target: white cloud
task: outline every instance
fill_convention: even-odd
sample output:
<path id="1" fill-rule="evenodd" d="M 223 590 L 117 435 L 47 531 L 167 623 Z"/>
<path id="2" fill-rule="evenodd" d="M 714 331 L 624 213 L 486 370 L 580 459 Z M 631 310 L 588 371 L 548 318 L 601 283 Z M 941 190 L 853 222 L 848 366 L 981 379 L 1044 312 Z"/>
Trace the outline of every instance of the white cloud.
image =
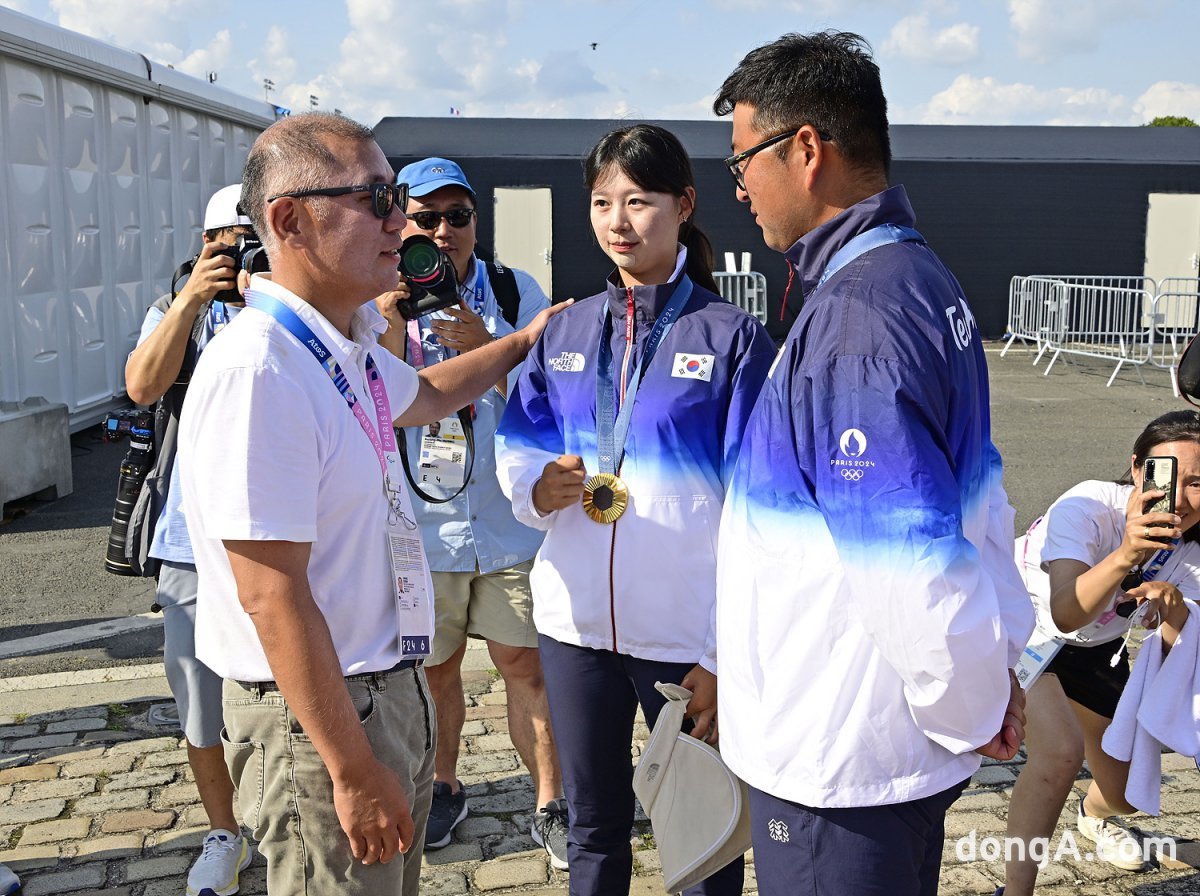
<path id="1" fill-rule="evenodd" d="M 91 0 L 50 0 L 50 6 L 57 16 L 60 26 L 130 49 L 145 52 L 158 47 L 173 48 L 181 56 L 163 61 L 175 63 L 182 57 L 177 45 L 180 35 L 187 35 L 189 22 L 207 22 L 208 3 L 204 0 L 106 0 L 102 4 Z"/>
<path id="2" fill-rule="evenodd" d="M 1016 34 L 1018 54 L 1023 58 L 1044 62 L 1063 55 L 1092 51 L 1098 48 L 1105 30 L 1118 27 L 1122 21 L 1144 17 L 1163 5 L 1162 0 L 1008 0 L 1010 23 Z"/>
<path id="3" fill-rule="evenodd" d="M 176 69 L 204 80 L 209 72 L 218 73 L 227 69 L 233 54 L 233 43 L 229 29 L 223 29 L 216 34 L 209 45 L 195 50 L 185 56 L 175 64 Z"/>
<path id="4" fill-rule="evenodd" d="M 349 114 L 371 125 L 386 115 L 445 115 L 453 106 L 467 115 L 558 117 L 583 114 L 587 101 L 607 91 L 580 47 L 550 45 L 540 54 L 514 52 L 506 35 L 517 23 L 521 6 L 504 0 L 442 0 L 435 15 L 414 16 L 406 0 L 346 0 L 350 31 L 341 42 L 338 61 L 330 67 L 329 86 L 342 89 L 340 106 Z"/>
<path id="5" fill-rule="evenodd" d="M 908 61 L 923 64 L 948 65 L 962 65 L 973 61 L 978 58 L 980 50 L 980 26 L 960 22 L 938 30 L 931 28 L 928 14 L 920 13 L 905 17 L 895 24 L 881 48 L 883 53 L 897 56 Z"/>
<path id="6" fill-rule="evenodd" d="M 256 84 L 261 84 L 264 79 L 269 79 L 278 85 L 287 84 L 296 78 L 297 64 L 290 51 L 290 42 L 287 32 L 276 24 L 269 28 L 260 55 L 246 62 L 246 68 Z"/>
<path id="7" fill-rule="evenodd" d="M 1041 88 L 1021 83 L 1002 83 L 991 77 L 980 78 L 965 74 L 957 77 L 949 87 L 935 95 L 918 113 L 919 122 L 929 124 L 1047 125 L 1127 125 L 1136 123 L 1130 102 L 1122 95 L 1098 88 Z"/>
<path id="8" fill-rule="evenodd" d="M 1165 116 L 1184 116 L 1200 123 L 1200 85 L 1176 82 L 1160 81 L 1150 86 L 1134 103 L 1133 107 L 1141 123 L 1147 123 L 1156 117 Z"/>

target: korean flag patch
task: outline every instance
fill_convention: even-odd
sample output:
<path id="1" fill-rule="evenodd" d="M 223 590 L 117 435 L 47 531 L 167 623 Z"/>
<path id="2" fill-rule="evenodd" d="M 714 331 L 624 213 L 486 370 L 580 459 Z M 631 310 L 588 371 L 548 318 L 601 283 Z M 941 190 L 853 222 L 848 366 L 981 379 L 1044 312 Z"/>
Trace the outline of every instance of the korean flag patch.
<path id="1" fill-rule="evenodd" d="M 711 380 L 714 355 L 704 355 L 677 353 L 674 358 L 672 373 L 673 377 L 694 379 L 706 382 Z"/>

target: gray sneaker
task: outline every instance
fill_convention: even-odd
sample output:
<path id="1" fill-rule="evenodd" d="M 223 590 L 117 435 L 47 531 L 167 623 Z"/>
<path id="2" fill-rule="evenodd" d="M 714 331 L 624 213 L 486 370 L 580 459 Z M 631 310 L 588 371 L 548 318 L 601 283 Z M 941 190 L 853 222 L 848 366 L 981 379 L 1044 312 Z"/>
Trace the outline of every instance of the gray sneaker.
<path id="1" fill-rule="evenodd" d="M 566 802 L 560 798 L 549 802 L 534 814 L 532 823 L 531 836 L 536 843 L 544 848 L 549 856 L 552 867 L 558 870 L 568 870 L 567 846 L 568 818 Z"/>

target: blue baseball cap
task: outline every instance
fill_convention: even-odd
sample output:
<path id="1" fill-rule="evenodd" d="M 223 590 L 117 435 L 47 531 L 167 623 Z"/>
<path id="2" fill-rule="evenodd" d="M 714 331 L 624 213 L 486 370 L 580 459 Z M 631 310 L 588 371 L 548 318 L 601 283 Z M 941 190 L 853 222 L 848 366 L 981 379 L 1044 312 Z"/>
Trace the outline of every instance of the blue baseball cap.
<path id="1" fill-rule="evenodd" d="M 464 189 L 475 199 L 475 192 L 467 180 L 461 168 L 457 163 L 444 158 L 432 157 L 405 166 L 397 175 L 397 183 L 407 183 L 409 187 L 409 194 L 415 197 L 422 197 L 446 186 L 456 186 Z"/>

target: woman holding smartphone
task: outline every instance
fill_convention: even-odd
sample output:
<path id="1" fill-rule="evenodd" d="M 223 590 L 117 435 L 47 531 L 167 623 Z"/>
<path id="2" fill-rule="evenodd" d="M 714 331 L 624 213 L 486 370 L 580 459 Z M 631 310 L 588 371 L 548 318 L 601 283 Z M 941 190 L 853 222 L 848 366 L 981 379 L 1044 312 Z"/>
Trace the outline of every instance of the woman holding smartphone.
<path id="1" fill-rule="evenodd" d="M 657 681 L 681 684 L 694 693 L 687 709 L 694 735 L 716 743 L 715 547 L 725 488 L 746 422 L 775 354 L 763 325 L 715 293 L 708 242 L 692 223 L 697 197 L 689 158 L 674 134 L 653 125 L 636 125 L 608 133 L 591 151 L 583 164 L 596 242 L 616 266 L 601 291 L 559 315 L 528 356 L 496 436 L 499 477 L 520 522 L 548 532 L 531 573 L 535 624 L 568 807 L 568 849 L 571 896 L 619 896 L 629 890 L 632 861 L 630 835 L 634 812 L 630 747 L 638 705 L 652 727 L 666 700 L 654 689 Z M 740 858 L 687 893 L 736 894 L 742 890 L 743 870 Z"/>
<path id="2" fill-rule="evenodd" d="M 1130 472 L 1120 482 L 1086 481 L 1064 493 L 1018 542 L 1017 560 L 1038 613 L 1038 630 L 1056 637 L 1063 644 L 1026 693 L 1026 763 L 1014 787 L 1008 815 L 1008 838 L 1026 843 L 1023 859 L 1015 849 L 1006 862 L 1006 896 L 1032 894 L 1038 868 L 1027 845 L 1051 835 L 1085 757 L 1093 779 L 1077 810 L 1077 831 L 1095 844 L 1097 857 L 1128 871 L 1142 868 L 1141 844 L 1112 817 L 1136 811 L 1125 800 L 1129 765 L 1106 754 L 1100 744 L 1131 672 L 1124 642 L 1132 616 L 1141 626 L 1160 629 L 1163 651 L 1170 651 L 1189 615 L 1183 599 L 1200 597 L 1200 419 L 1200 413 L 1176 410 L 1152 421 L 1134 443 Z M 1175 466 L 1174 511 L 1150 508 L 1171 492 L 1144 481 L 1148 470 Z"/>

